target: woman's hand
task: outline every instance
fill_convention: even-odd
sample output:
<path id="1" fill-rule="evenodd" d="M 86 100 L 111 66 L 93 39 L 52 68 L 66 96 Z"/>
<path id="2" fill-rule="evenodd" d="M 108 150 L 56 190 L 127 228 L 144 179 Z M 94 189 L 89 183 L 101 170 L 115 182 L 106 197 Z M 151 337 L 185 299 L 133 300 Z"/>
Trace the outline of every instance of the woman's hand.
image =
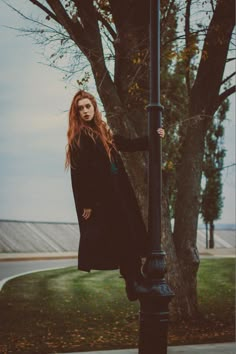
<path id="1" fill-rule="evenodd" d="M 92 209 L 84 209 L 83 212 L 82 217 L 86 220 L 90 218 L 92 211 Z"/>
<path id="2" fill-rule="evenodd" d="M 165 130 L 163 128 L 159 128 L 157 131 L 157 132 L 160 136 L 162 138 L 166 137 L 165 136 Z"/>

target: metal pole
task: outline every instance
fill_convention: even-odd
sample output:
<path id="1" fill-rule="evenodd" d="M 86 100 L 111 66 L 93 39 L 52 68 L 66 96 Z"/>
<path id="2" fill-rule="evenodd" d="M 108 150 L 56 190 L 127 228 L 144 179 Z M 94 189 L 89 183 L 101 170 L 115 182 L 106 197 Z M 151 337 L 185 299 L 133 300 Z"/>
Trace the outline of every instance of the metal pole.
<path id="1" fill-rule="evenodd" d="M 150 102 L 148 107 L 149 149 L 149 176 L 148 180 L 149 186 L 149 205 L 148 228 L 150 243 L 149 253 L 143 268 L 144 279 L 138 290 L 138 296 L 140 303 L 140 325 L 139 348 L 139 354 L 167 354 L 167 346 L 168 320 L 169 316 L 168 305 L 173 295 L 173 293 L 165 281 L 164 276 L 166 271 L 165 258 L 165 254 L 161 249 L 161 205 L 162 175 L 161 168 L 162 162 L 161 157 L 162 153 L 161 144 L 161 139 L 157 133 L 157 129 L 161 127 L 161 118 L 163 108 L 160 103 L 160 0 L 150 0 Z"/>

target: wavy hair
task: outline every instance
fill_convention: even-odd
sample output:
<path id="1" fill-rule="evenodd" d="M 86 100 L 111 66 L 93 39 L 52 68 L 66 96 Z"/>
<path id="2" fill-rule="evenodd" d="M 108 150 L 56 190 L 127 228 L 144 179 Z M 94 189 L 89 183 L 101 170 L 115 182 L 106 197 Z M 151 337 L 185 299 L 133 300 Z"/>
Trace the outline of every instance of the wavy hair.
<path id="1" fill-rule="evenodd" d="M 67 134 L 67 139 L 68 143 L 66 147 L 66 155 L 65 168 L 68 169 L 71 164 L 71 151 L 75 143 L 79 148 L 80 144 L 80 137 L 82 131 L 89 136 L 95 142 L 98 137 L 102 142 L 110 160 L 112 159 L 111 154 L 112 147 L 116 148 L 113 144 L 113 136 L 111 131 L 107 124 L 102 120 L 102 116 L 98 108 L 96 100 L 94 96 L 86 91 L 80 90 L 75 95 L 72 101 L 69 113 L 69 124 Z M 86 99 L 86 98 L 90 100 L 94 108 L 94 112 L 93 125 L 89 125 L 81 119 L 79 110 L 78 103 L 81 99 Z"/>

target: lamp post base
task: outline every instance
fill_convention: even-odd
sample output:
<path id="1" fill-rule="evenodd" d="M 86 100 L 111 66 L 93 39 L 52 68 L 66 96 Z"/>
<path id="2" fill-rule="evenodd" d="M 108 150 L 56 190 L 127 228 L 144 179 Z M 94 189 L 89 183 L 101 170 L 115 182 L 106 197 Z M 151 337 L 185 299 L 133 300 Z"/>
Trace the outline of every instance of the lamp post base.
<path id="1" fill-rule="evenodd" d="M 138 298 L 140 302 L 140 318 L 139 341 L 139 354 L 167 354 L 167 340 L 168 332 L 169 314 L 168 305 L 174 295 L 164 278 L 165 268 L 165 260 L 164 262 L 165 253 L 161 251 L 149 256 L 144 266 L 144 275 L 143 282 L 138 289 Z"/>

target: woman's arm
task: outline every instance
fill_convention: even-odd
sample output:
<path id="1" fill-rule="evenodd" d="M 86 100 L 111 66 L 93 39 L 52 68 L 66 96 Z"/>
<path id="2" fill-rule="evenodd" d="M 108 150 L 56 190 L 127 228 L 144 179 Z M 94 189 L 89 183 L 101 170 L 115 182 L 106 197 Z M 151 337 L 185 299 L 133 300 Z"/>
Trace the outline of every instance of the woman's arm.
<path id="1" fill-rule="evenodd" d="M 116 148 L 120 151 L 127 152 L 146 151 L 148 150 L 148 136 L 145 136 L 137 138 L 132 139 L 126 138 L 118 134 L 113 136 Z M 164 138 L 165 134 L 165 133 L 164 129 L 161 128 L 157 130 L 157 132 L 161 138 Z"/>
<path id="2" fill-rule="evenodd" d="M 144 151 L 148 150 L 148 136 L 139 137 L 139 138 L 130 139 L 120 135 L 115 135 L 113 136 L 115 145 L 118 151 L 129 152 Z"/>

